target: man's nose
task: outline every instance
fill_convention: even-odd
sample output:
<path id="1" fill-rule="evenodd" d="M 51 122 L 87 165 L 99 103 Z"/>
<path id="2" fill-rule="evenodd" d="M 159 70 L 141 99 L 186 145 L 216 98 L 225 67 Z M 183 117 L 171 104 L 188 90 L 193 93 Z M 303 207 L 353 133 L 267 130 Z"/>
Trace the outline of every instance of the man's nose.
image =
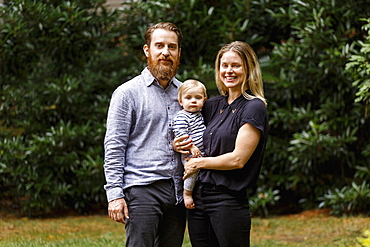
<path id="1" fill-rule="evenodd" d="M 167 46 L 165 46 L 162 51 L 162 55 L 167 56 L 169 55 L 169 50 Z"/>

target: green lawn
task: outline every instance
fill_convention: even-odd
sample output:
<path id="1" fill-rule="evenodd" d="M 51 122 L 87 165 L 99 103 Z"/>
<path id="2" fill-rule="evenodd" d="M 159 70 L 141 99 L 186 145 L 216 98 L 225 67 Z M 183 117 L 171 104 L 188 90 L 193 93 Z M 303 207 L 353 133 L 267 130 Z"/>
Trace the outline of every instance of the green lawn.
<path id="1" fill-rule="evenodd" d="M 6 216 L 1 216 L 0 225 L 0 246 L 8 247 L 15 246 L 60 246 L 77 247 L 85 246 L 89 247 L 98 246 L 110 247 L 119 246 L 124 246 L 125 235 L 123 225 L 110 220 L 107 216 L 97 215 L 98 216 L 74 217 L 70 217 L 42 219 L 17 218 Z M 321 211 L 308 211 L 300 214 L 267 218 L 267 219 L 253 217 L 252 224 L 251 242 L 253 247 L 306 246 L 330 247 L 335 246 L 359 246 L 356 238 L 361 236 L 362 232 L 366 229 L 370 229 L 370 218 L 360 217 L 346 217 L 342 218 L 332 217 Z M 183 246 L 190 247 L 188 235 L 186 231 Z"/>

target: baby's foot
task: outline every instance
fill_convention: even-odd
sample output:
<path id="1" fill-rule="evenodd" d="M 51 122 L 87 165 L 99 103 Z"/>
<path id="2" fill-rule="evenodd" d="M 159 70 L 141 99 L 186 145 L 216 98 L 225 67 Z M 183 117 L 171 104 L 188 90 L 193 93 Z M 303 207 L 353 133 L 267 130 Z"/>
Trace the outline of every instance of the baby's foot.
<path id="1" fill-rule="evenodd" d="M 186 208 L 189 209 L 194 209 L 195 207 L 194 201 L 191 195 L 185 195 L 184 193 L 184 203 Z"/>

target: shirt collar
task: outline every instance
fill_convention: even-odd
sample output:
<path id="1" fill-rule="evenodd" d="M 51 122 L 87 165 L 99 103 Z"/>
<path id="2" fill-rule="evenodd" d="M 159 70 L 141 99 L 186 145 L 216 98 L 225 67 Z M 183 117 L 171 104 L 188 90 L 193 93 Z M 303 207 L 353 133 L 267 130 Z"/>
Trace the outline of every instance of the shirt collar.
<path id="1" fill-rule="evenodd" d="M 154 83 L 158 85 L 159 85 L 158 81 L 157 80 L 151 73 L 147 67 L 142 71 L 142 74 L 144 78 L 146 86 L 148 87 Z M 170 86 L 171 84 L 174 85 L 177 89 L 181 84 L 181 82 L 179 81 L 174 77 L 175 78 L 172 78 L 169 84 Z"/>

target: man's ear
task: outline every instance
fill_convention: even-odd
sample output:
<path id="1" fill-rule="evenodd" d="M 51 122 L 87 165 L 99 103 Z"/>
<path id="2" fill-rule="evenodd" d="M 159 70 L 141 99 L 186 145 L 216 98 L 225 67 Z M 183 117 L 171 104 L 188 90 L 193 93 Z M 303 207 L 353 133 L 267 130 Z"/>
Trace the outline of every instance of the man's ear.
<path id="1" fill-rule="evenodd" d="M 150 56 L 149 55 L 149 47 L 146 43 L 143 47 L 143 50 L 146 57 Z"/>

